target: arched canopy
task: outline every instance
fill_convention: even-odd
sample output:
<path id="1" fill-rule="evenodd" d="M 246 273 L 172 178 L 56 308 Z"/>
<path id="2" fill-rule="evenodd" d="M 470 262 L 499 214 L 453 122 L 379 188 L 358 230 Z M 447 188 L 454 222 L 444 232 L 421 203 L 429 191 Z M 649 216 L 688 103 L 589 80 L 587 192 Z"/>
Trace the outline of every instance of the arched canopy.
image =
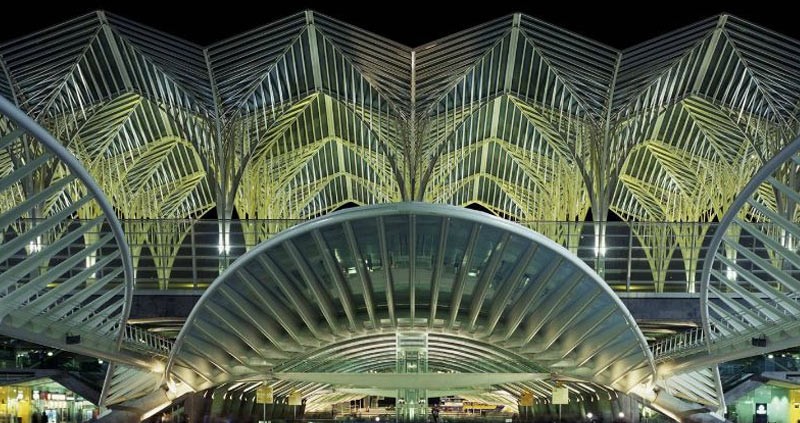
<path id="1" fill-rule="evenodd" d="M 259 381 L 291 372 L 394 372 L 399 340 L 403 334 L 423 334 L 427 341 L 429 372 L 490 373 L 551 373 L 566 380 L 583 381 L 625 391 L 653 376 L 654 365 L 644 338 L 628 311 L 603 281 L 571 253 L 542 236 L 519 225 L 479 212 L 451 206 L 416 203 L 400 203 L 343 210 L 289 229 L 254 248 L 225 271 L 203 295 L 179 335 L 168 366 L 169 373 L 197 390 L 235 381 Z M 506 385 L 506 390 L 547 394 L 546 381 Z"/>
<path id="2" fill-rule="evenodd" d="M 134 286 L 134 274 L 130 251 L 120 224 L 110 202 L 84 166 L 48 132 L 0 94 L 0 264 L 0 335 L 13 337 L 74 352 L 106 358 L 121 358 L 117 354 L 124 335 L 123 327 L 130 311 Z"/>

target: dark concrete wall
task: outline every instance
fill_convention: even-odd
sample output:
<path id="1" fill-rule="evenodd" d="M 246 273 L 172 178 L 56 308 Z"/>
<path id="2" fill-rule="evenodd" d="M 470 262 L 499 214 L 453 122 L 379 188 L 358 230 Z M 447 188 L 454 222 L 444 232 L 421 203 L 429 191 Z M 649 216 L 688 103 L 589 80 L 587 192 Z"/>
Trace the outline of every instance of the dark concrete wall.
<path id="1" fill-rule="evenodd" d="M 699 299 L 697 295 L 685 294 L 627 294 L 619 294 L 623 302 L 637 320 L 652 321 L 700 322 L 700 314 Z M 188 316 L 203 292 L 174 291 L 170 292 L 157 291 L 150 293 L 139 293 L 135 295 L 130 318 L 171 317 L 184 318 Z"/>
<path id="2" fill-rule="evenodd" d="M 620 296 L 622 301 L 634 317 L 638 320 L 659 321 L 657 320 L 678 321 L 693 321 L 699 323 L 701 320 L 699 295 L 679 294 L 645 294 L 635 295 L 622 293 Z"/>
<path id="3" fill-rule="evenodd" d="M 199 299 L 202 293 L 176 293 L 178 294 L 157 292 L 158 293 L 143 293 L 134 295 L 130 317 L 133 319 L 159 317 L 172 318 L 170 317 L 183 318 L 188 316 L 192 309 Z"/>

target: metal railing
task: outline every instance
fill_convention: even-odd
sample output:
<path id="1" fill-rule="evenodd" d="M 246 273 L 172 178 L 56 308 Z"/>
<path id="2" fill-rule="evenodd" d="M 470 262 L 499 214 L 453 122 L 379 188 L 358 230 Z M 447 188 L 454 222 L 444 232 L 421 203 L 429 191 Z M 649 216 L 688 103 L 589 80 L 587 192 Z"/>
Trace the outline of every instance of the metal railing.
<path id="1" fill-rule="evenodd" d="M 705 332 L 701 326 L 690 330 L 679 333 L 654 343 L 650 345 L 650 349 L 656 362 L 659 362 L 685 355 L 689 355 L 696 352 L 700 349 L 706 349 L 706 343 Z"/>
<path id="2" fill-rule="evenodd" d="M 702 327 L 697 327 L 674 335 L 651 344 L 650 348 L 656 362 L 660 362 L 690 355 L 707 350 L 709 343 L 714 350 L 719 350 L 731 345 L 742 343 L 749 344 L 750 338 L 768 333 L 779 331 L 783 325 L 794 325 L 794 319 L 774 318 L 756 309 L 749 311 L 762 319 L 763 323 L 756 325 L 751 324 L 746 320 L 749 313 L 743 312 L 728 316 L 730 320 L 713 320 L 711 327 L 712 333 L 710 339 L 706 340 L 706 334 Z M 791 302 L 795 306 L 800 305 L 797 294 L 787 296 L 784 300 L 764 299 L 767 303 L 783 310 L 786 317 L 793 317 L 786 307 L 781 306 Z M 733 322 L 738 322 L 743 329 L 739 329 Z M 709 301 L 718 301 L 714 297 Z"/>
<path id="3" fill-rule="evenodd" d="M 138 326 L 126 325 L 122 344 L 122 348 L 141 352 L 153 354 L 165 357 L 169 355 L 173 345 L 173 340 L 157 335 Z"/>

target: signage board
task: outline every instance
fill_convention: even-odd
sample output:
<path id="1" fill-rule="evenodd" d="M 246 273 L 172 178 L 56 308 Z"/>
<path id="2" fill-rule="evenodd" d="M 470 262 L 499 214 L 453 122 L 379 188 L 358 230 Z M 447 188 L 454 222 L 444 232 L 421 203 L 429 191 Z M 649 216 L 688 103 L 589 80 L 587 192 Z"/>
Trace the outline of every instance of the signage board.
<path id="1" fill-rule="evenodd" d="M 256 403 L 265 404 L 273 404 L 273 391 L 272 386 L 266 385 L 262 385 L 257 389 L 256 394 Z"/>
<path id="2" fill-rule="evenodd" d="M 568 404 L 569 402 L 568 389 L 565 387 L 554 387 L 552 395 L 552 404 Z"/>

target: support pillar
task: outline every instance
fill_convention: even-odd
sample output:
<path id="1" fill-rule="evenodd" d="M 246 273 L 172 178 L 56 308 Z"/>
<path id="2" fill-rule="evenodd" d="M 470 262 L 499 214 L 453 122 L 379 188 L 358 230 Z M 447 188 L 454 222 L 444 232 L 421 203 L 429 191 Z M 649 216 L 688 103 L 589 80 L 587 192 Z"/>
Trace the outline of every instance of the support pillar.
<path id="1" fill-rule="evenodd" d="M 396 373 L 407 373 L 420 374 L 428 372 L 427 333 L 397 333 L 397 350 Z M 428 413 L 427 400 L 427 393 L 426 389 L 404 388 L 398 390 L 396 407 L 397 421 L 407 423 L 425 421 Z"/>

